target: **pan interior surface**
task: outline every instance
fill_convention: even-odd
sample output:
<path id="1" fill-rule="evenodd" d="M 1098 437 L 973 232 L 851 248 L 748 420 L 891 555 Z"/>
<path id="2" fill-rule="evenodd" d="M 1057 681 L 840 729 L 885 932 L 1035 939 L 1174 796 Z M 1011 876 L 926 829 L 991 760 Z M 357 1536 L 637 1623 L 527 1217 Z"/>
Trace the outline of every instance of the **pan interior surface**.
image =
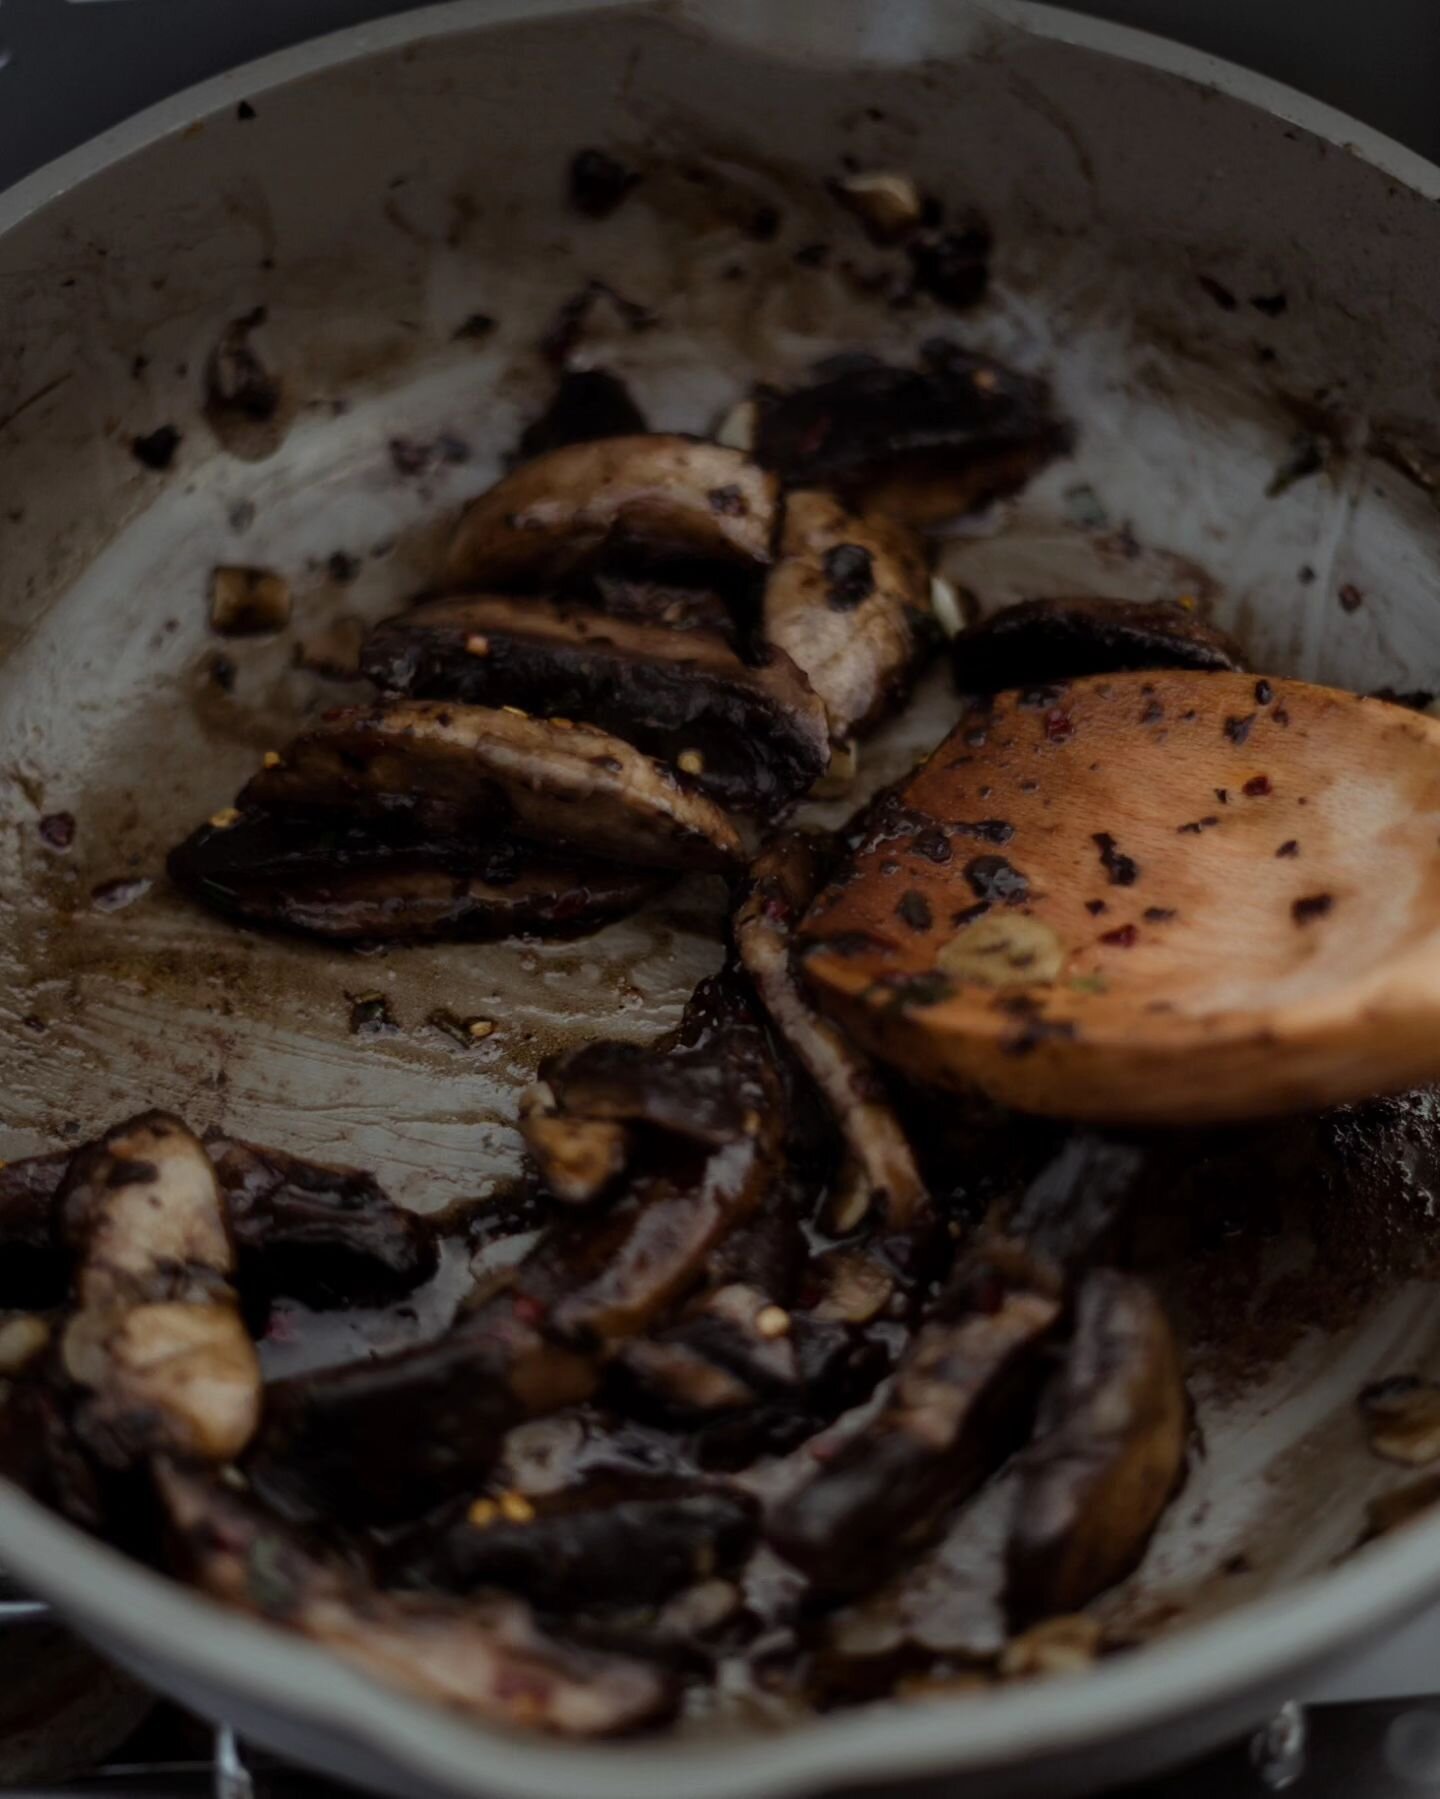
<path id="1" fill-rule="evenodd" d="M 859 348 L 902 361 L 939 335 L 1050 374 L 1078 447 L 981 528 L 947 542 L 940 566 L 982 613 L 1037 592 L 1181 599 L 1241 639 L 1255 667 L 1364 690 L 1440 688 L 1440 436 L 1426 417 L 1440 388 L 1431 304 L 1440 257 L 1440 211 L 1396 176 L 1211 85 L 1081 41 L 1050 14 L 919 8 L 913 40 L 883 7 L 854 4 L 825 32 L 766 47 L 746 10 L 599 8 L 507 21 L 502 6 L 459 5 L 228 77 L 69 179 L 27 184 L 0 239 L 8 328 L 0 348 L 0 763 L 7 797 L 0 841 L 0 1156 L 76 1142 L 145 1105 L 319 1159 L 358 1163 L 422 1211 L 496 1190 L 521 1166 L 515 1104 L 542 1055 L 601 1034 L 648 1039 L 674 1023 L 696 980 L 719 964 L 723 889 L 695 877 L 632 918 L 574 942 L 435 946 L 364 957 L 231 928 L 166 886 L 163 854 L 308 719 L 367 690 L 314 669 L 323 646 L 424 590 L 457 507 L 492 481 L 553 382 L 541 338 L 587 292 L 580 358 L 624 377 L 656 429 L 708 433 L 754 382 L 798 380 L 818 359 Z M 1316 1250 L 1302 1191 L 1156 1222 L 1147 1252 L 1188 1337 L 1200 1453 L 1141 1570 L 1102 1607 L 1117 1634 L 1195 1643 L 1195 1682 L 1223 1686 L 1225 1650 L 1212 1621 L 1324 1574 L 1357 1542 L 1369 1503 L 1405 1478 L 1368 1452 L 1354 1399 L 1369 1380 L 1440 1372 L 1431 1194 L 1357 1212 Z M 844 168 L 903 170 L 959 217 L 977 207 L 996 238 L 989 297 L 961 314 L 896 287 L 897 255 L 875 249 L 825 187 Z M 221 640 L 208 629 L 209 576 L 222 563 L 282 572 L 295 592 L 291 626 L 271 636 Z M 747 1792 L 769 1791 L 754 1720 L 720 1710 L 650 1751 L 583 1752 L 615 1792 L 698 1735 L 734 1746 Z M 865 748 L 857 797 L 901 773 L 954 723 L 958 702 L 937 670 L 903 718 Z M 240 322 L 281 396 L 265 432 L 236 431 L 205 396 L 222 343 Z M 644 176 L 612 218 L 580 218 L 565 202 L 569 157 L 602 145 Z M 934 1767 L 1000 1760 L 981 1713 L 1023 1703 L 1042 1736 L 1050 1690 L 950 1701 L 951 1736 Z M 564 1791 L 565 1750 L 497 1748 L 497 1791 Z M 830 1778 L 823 1722 L 798 1726 L 821 1759 L 790 1756 L 776 1789 Z M 443 1011 L 494 1020 L 497 1030 L 467 1048 L 435 1021 Z M 352 1035 L 354 1001 L 378 993 L 395 1029 Z M 98 1585 L 85 1621 L 134 1656 Z M 163 470 L 135 451 L 167 426 L 179 439 Z M 1309 1653 L 1274 1611 L 1277 1665 Z M 731 1791 L 719 1756 L 695 1791 Z M 166 1653 L 150 1644 L 146 1672 L 174 1683 Z M 455 1758 L 424 1777 L 453 1790 Z"/>

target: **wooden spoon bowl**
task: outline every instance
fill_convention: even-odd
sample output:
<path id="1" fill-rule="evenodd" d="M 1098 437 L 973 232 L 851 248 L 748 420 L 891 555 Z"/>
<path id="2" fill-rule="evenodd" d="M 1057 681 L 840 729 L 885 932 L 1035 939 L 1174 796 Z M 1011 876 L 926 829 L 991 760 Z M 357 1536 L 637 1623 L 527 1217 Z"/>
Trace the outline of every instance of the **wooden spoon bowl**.
<path id="1" fill-rule="evenodd" d="M 1228 673 L 1158 672 L 1107 676 L 997 697 L 987 710 L 972 710 L 900 790 L 881 803 L 852 862 L 814 904 L 800 931 L 805 972 L 817 999 L 879 1057 L 932 1084 L 974 1089 L 1021 1110 L 1113 1123 L 1196 1123 L 1309 1109 L 1440 1078 L 1440 722 L 1383 702 L 1311 685 Z"/>

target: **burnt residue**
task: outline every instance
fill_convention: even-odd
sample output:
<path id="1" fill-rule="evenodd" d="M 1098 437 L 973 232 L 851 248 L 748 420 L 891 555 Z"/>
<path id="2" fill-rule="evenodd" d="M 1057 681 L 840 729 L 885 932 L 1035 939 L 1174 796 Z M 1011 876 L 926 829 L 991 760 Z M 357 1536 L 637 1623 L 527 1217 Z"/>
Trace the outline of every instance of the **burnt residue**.
<path id="1" fill-rule="evenodd" d="M 111 912 L 125 909 L 145 896 L 150 890 L 153 884 L 149 878 L 131 876 L 112 879 L 95 885 L 91 890 L 91 902 L 94 909 L 104 912 Z"/>
<path id="2" fill-rule="evenodd" d="M 830 548 L 824 555 L 822 565 L 826 586 L 826 601 L 832 609 L 846 611 L 856 609 L 876 591 L 871 551 L 858 544 L 843 543 Z"/>
<path id="3" fill-rule="evenodd" d="M 978 304 L 988 289 L 993 236 L 988 224 L 979 214 L 973 214 L 953 229 L 925 235 L 907 245 L 914 288 L 952 310 L 966 310 Z"/>
<path id="4" fill-rule="evenodd" d="M 259 460 L 274 453 L 283 439 L 288 413 L 283 378 L 266 364 L 251 338 L 267 321 L 267 311 L 262 305 L 228 323 L 206 361 L 204 377 L 204 417 L 224 449 L 245 460 Z"/>
<path id="5" fill-rule="evenodd" d="M 1281 843 L 1275 852 L 1277 858 L 1287 859 L 1297 857 L 1301 851 L 1298 840 L 1290 839 Z"/>
<path id="6" fill-rule="evenodd" d="M 1248 797 L 1266 797 L 1274 793 L 1273 784 L 1268 776 L 1262 773 L 1247 779 L 1243 785 L 1242 791 Z"/>
<path id="7" fill-rule="evenodd" d="M 610 310 L 626 330 L 637 333 L 652 329 L 658 322 L 656 314 L 649 308 L 625 296 L 608 283 L 593 278 L 563 302 L 538 342 L 541 353 L 553 367 L 564 368 L 581 345 L 593 314 L 602 306 Z"/>
<path id="8" fill-rule="evenodd" d="M 74 815 L 66 810 L 41 816 L 38 825 L 39 834 L 47 846 L 58 851 L 68 850 L 73 844 L 76 833 L 76 821 Z"/>
<path id="9" fill-rule="evenodd" d="M 348 1026 L 351 1034 L 369 1038 L 396 1035 L 400 1028 L 392 1013 L 386 996 L 379 992 L 371 992 L 345 995 L 349 1005 Z"/>
<path id="10" fill-rule="evenodd" d="M 608 218 L 618 209 L 642 178 L 640 174 L 606 151 L 588 146 L 576 152 L 568 165 L 566 189 L 570 205 L 583 216 L 595 220 Z"/>
<path id="11" fill-rule="evenodd" d="M 971 859 L 964 867 L 965 878 L 978 898 L 991 903 L 1013 906 L 1023 904 L 1030 896 L 1029 878 L 1006 859 L 995 855 L 983 855 Z"/>
<path id="12" fill-rule="evenodd" d="M 912 889 L 903 894 L 896 908 L 896 916 L 912 930 L 921 932 L 931 930 L 934 921 L 932 909 L 929 902 L 920 891 Z"/>
<path id="13" fill-rule="evenodd" d="M 1098 849 L 1100 862 L 1111 885 L 1126 887 L 1134 885 L 1140 874 L 1139 864 L 1132 858 L 1119 850 L 1114 836 L 1107 832 L 1092 833 L 1092 840 Z"/>
<path id="14" fill-rule="evenodd" d="M 1203 831 L 1217 827 L 1221 821 L 1217 815 L 1206 815 L 1196 820 L 1187 822 L 1177 827 L 1177 834 L 1200 835 Z"/>
<path id="15" fill-rule="evenodd" d="M 1145 909 L 1142 916 L 1147 923 L 1165 923 L 1174 920 L 1177 915 L 1176 909 L 1157 906 L 1150 906 Z"/>
<path id="16" fill-rule="evenodd" d="M 956 835 L 977 839 L 998 846 L 1003 846 L 1011 841 L 1015 834 L 1013 825 L 1003 819 L 983 819 L 976 821 L 956 821 L 948 827 Z M 918 841 L 914 847 L 919 848 Z"/>
<path id="17" fill-rule="evenodd" d="M 1300 897 L 1292 902 L 1291 909 L 1292 918 L 1295 924 L 1302 927 L 1328 915 L 1332 910 L 1335 903 L 1334 896 L 1329 893 L 1319 893 Z"/>
<path id="18" fill-rule="evenodd" d="M 1272 498 L 1279 497 L 1300 481 L 1323 470 L 1327 462 L 1330 447 L 1328 439 L 1317 437 L 1308 432 L 1301 432 L 1294 437 L 1266 486 L 1266 496 Z"/>
<path id="19" fill-rule="evenodd" d="M 1232 312 L 1237 309 L 1238 301 L 1234 293 L 1214 276 L 1203 272 L 1196 275 L 1197 284 L 1222 311 Z"/>
<path id="20" fill-rule="evenodd" d="M 1138 941 L 1139 933 L 1135 924 L 1127 923 L 1100 934 L 1099 942 L 1108 946 L 1123 948 L 1130 948 Z"/>
<path id="21" fill-rule="evenodd" d="M 182 440 L 182 435 L 174 425 L 165 424 L 146 434 L 131 438 L 131 450 L 137 461 L 152 471 L 161 472 L 170 469 Z"/>
<path id="22" fill-rule="evenodd" d="M 647 420 L 622 380 L 605 369 L 594 368 L 564 372 L 545 408 L 522 432 L 511 462 L 522 461 L 568 445 L 646 432 Z"/>
<path id="23" fill-rule="evenodd" d="M 1254 725 L 1257 715 L 1253 713 L 1245 716 L 1228 716 L 1222 727 L 1223 735 L 1233 744 L 1240 746 L 1246 742 Z"/>

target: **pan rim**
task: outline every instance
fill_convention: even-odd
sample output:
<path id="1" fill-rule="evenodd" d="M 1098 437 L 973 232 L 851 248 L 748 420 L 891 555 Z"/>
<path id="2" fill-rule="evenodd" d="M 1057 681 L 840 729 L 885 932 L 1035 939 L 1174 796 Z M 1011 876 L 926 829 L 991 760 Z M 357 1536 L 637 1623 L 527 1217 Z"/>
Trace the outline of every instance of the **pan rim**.
<path id="1" fill-rule="evenodd" d="M 66 1613 L 140 1662 L 153 1662 L 155 1643 L 181 1647 L 189 1671 L 243 1700 L 339 1734 L 450 1792 L 472 1792 L 478 1777 L 497 1799 L 637 1799 L 683 1788 L 688 1799 L 799 1793 L 831 1783 L 973 1774 L 1022 1758 L 1038 1765 L 1219 1708 L 1324 1663 L 1388 1623 L 1398 1623 L 1440 1591 L 1440 1514 L 1376 1545 L 1343 1567 L 1316 1576 L 1074 1679 L 988 1694 L 973 1705 L 877 1706 L 734 1740 L 671 1738 L 627 1745 L 563 1744 L 459 1720 L 369 1680 L 327 1653 L 277 1629 L 237 1616 L 87 1537 L 6 1482 L 0 1482 L 0 1557 Z M 172 135 L 292 81 L 403 47 L 507 23 L 552 21 L 568 15 L 657 10 L 645 0 L 447 0 L 419 11 L 330 34 L 239 67 L 160 102 L 47 165 L 0 195 L 0 236 L 105 170 Z M 951 0 L 943 8 L 1045 40 L 1106 54 L 1200 84 L 1297 126 L 1431 200 L 1440 198 L 1440 168 L 1390 138 L 1278 82 L 1156 36 L 1022 0 Z M 718 30 L 714 10 L 699 0 L 681 0 L 658 10 L 702 30 Z"/>

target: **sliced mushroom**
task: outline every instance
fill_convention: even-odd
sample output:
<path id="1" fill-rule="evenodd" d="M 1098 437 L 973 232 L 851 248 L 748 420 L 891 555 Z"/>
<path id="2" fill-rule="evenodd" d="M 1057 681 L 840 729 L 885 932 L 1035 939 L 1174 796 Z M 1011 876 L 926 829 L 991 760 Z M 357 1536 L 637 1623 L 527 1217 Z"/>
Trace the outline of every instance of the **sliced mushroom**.
<path id="1" fill-rule="evenodd" d="M 544 411 L 522 431 L 514 460 L 526 460 L 571 445 L 646 433 L 646 420 L 623 381 L 606 370 L 598 368 L 564 371 Z"/>
<path id="2" fill-rule="evenodd" d="M 180 1565 L 209 1595 L 232 1607 L 272 1620 L 326 1647 L 386 1684 L 490 1721 L 578 1736 L 609 1735 L 663 1720 L 674 1710 L 678 1695 L 671 1677 L 650 1665 L 561 1642 L 542 1631 L 523 1602 L 496 1597 L 451 1598 L 379 1592 L 331 1555 L 309 1547 L 249 1500 L 212 1481 L 167 1464 L 159 1472 L 159 1487 Z"/>
<path id="3" fill-rule="evenodd" d="M 766 1535 L 780 1553 L 829 1593 L 859 1590 L 880 1580 L 909 1545 L 948 1507 L 967 1497 L 1024 1435 L 1043 1370 L 1043 1350 L 1062 1313 L 1058 1298 L 1005 1287 L 992 1270 L 971 1265 L 935 1309 L 904 1355 L 882 1409 L 802 1486 L 783 1500 L 770 1518 Z"/>
<path id="4" fill-rule="evenodd" d="M 1153 1532 L 1183 1473 L 1189 1413 L 1178 1347 L 1160 1302 L 1144 1281 L 1109 1269 L 1097 1269 L 1084 1279 L 1077 1299 L 1075 1330 L 1064 1368 L 1044 1397 L 1035 1442 L 1021 1457 L 1019 1490 L 1008 1547 L 1007 1603 L 1013 1622 L 1020 1626 L 1042 1617 L 1075 1611 L 1137 1567 Z"/>
<path id="5" fill-rule="evenodd" d="M 432 1276 L 438 1264 L 437 1234 L 429 1221 L 397 1205 L 370 1174 L 355 1169 L 326 1166 L 239 1140 L 219 1137 L 205 1144 L 221 1186 L 226 1216 L 239 1254 L 239 1283 L 243 1291 L 259 1285 L 318 1307 L 374 1304 L 407 1293 Z"/>
<path id="6" fill-rule="evenodd" d="M 236 1265 L 215 1171 L 202 1145 L 177 1117 L 153 1111 L 117 1127 L 74 1159 L 58 1199 L 64 1235 L 76 1254 L 75 1306 L 60 1343 L 63 1371 L 80 1393 L 75 1428 L 101 1461 L 119 1468 L 158 1451 L 216 1463 L 231 1460 L 245 1448 L 260 1421 L 260 1371 L 230 1283 Z"/>
<path id="7" fill-rule="evenodd" d="M 1071 448 L 1071 431 L 1052 414 L 1049 387 L 1042 381 L 947 344 L 930 345 L 929 366 L 919 371 L 876 364 L 851 366 L 816 385 L 771 398 L 760 408 L 756 460 L 777 472 L 786 487 L 832 487 L 870 512 L 888 513 L 916 526 L 934 525 L 971 512 L 1022 487 L 1039 469 Z"/>
<path id="8" fill-rule="evenodd" d="M 661 626 L 672 632 L 692 632 L 715 637 L 735 649 L 741 640 L 736 618 L 748 620 L 758 608 L 758 577 L 745 570 L 734 581 L 713 562 L 691 570 L 682 566 L 663 571 L 640 572 L 597 569 L 574 583 L 574 597 L 616 619 Z M 681 579 L 692 572 L 696 579 Z"/>
<path id="9" fill-rule="evenodd" d="M 520 1129 L 547 1189 L 554 1197 L 568 1204 L 588 1203 L 607 1189 L 620 1175 L 628 1159 L 631 1135 L 624 1124 L 612 1119 L 587 1117 L 561 1106 L 548 1082 L 540 1081 L 521 1097 Z"/>
<path id="10" fill-rule="evenodd" d="M 338 711 L 292 745 L 283 758 L 254 776 L 239 796 L 239 809 L 314 809 L 402 819 L 447 835 L 495 829 L 638 866 L 723 870 L 738 859 L 741 843 L 731 822 L 704 796 L 686 789 L 674 775 L 627 744 L 588 725 L 537 719 L 511 708 L 494 709 L 432 701 L 399 701 Z"/>
<path id="11" fill-rule="evenodd" d="M 544 1311 L 524 1295 L 501 1292 L 463 1316 L 440 1339 L 401 1352 L 292 1377 L 267 1388 L 265 1428 L 250 1467 L 258 1491 L 285 1516 L 312 1523 L 331 1516 L 392 1520 L 416 1515 L 485 1475 L 504 1436 L 513 1426 L 591 1397 L 600 1375 L 593 1357 L 554 1340 L 539 1327 Z"/>
<path id="12" fill-rule="evenodd" d="M 1139 603 L 1091 597 L 1067 599 L 1032 599 L 1013 604 L 958 632 L 951 640 L 954 678 L 962 692 L 987 693 L 1010 688 L 1029 688 L 1094 674 L 1167 667 L 1240 671 L 1247 665 L 1236 643 L 1177 602 Z"/>
<path id="13" fill-rule="evenodd" d="M 876 723 L 905 700 L 922 654 L 934 637 L 928 568 L 919 540 L 905 525 L 875 513 L 861 517 L 829 492 L 802 489 L 788 495 L 778 560 L 765 585 L 762 626 L 767 641 L 791 657 L 823 701 L 833 737 L 839 740 Z"/>
<path id="14" fill-rule="evenodd" d="M 173 881 L 203 903 L 246 922 L 352 942 L 408 942 L 442 938 L 493 938 L 525 931 L 546 935 L 575 934 L 633 910 L 656 892 L 662 876 L 577 856 L 558 857 L 504 833 L 487 833 L 479 843 L 427 834 L 402 821 L 355 821 L 341 814 L 254 812 L 205 824 L 171 852 L 167 865 Z"/>
<path id="15" fill-rule="evenodd" d="M 928 1209 L 928 1194 L 907 1140 L 869 1060 L 835 1026 L 817 1014 L 800 988 L 792 963 L 793 931 L 821 885 L 822 871 L 814 842 L 797 832 L 776 838 L 751 866 L 749 890 L 733 920 L 738 954 L 779 1032 L 820 1089 L 846 1142 L 849 1165 L 832 1212 L 845 1230 L 856 1228 L 873 1205 L 879 1207 L 893 1231 L 910 1231 Z"/>
<path id="16" fill-rule="evenodd" d="M 698 1482 L 653 1481 L 606 1483 L 529 1499 L 509 1491 L 474 1503 L 458 1523 L 445 1530 L 418 1568 L 426 1582 L 463 1593 L 487 1586 L 517 1592 L 542 1608 L 568 1611 L 582 1606 L 651 1606 L 693 1583 L 734 1567 L 751 1547 L 757 1530 L 758 1508 L 746 1494 Z"/>
<path id="17" fill-rule="evenodd" d="M 648 1052 L 657 1066 L 669 1056 L 712 1061 L 731 1094 L 737 1132 L 716 1147 L 665 1132 L 629 1177 L 625 1193 L 602 1213 L 578 1212 L 561 1219 L 509 1274 L 508 1285 L 467 1313 L 438 1341 L 388 1357 L 294 1378 L 268 1390 L 266 1430 L 254 1477 L 268 1496 L 294 1517 L 315 1517 L 328 1511 L 375 1517 L 412 1515 L 486 1473 L 505 1433 L 515 1425 L 591 1397 L 618 1346 L 651 1325 L 698 1281 L 720 1241 L 754 1214 L 779 1171 L 783 1124 L 777 1083 L 763 1034 L 732 983 L 718 979 L 701 984 L 673 1045 Z"/>
<path id="18" fill-rule="evenodd" d="M 697 1301 L 680 1321 L 649 1338 L 626 1344 L 619 1361 L 623 1390 L 641 1413 L 698 1433 L 692 1441 L 704 1467 L 744 1467 L 760 1453 L 781 1453 L 866 1397 L 889 1368 L 885 1346 L 838 1320 L 782 1306 L 764 1288 L 738 1282 L 717 1288 Z"/>
<path id="19" fill-rule="evenodd" d="M 247 1300 L 285 1294 L 318 1306 L 368 1303 L 405 1293 L 429 1278 L 437 1263 L 436 1235 L 431 1223 L 397 1205 L 370 1175 L 351 1169 L 331 1167 L 215 1134 L 204 1145 L 218 1178 L 226 1223 L 239 1258 L 234 1282 Z M 44 1274 L 29 1290 L 29 1305 L 50 1303 L 44 1296 L 65 1286 L 66 1271 L 56 1219 L 59 1196 L 73 1153 L 64 1151 L 12 1164 L 0 1171 L 0 1266 L 18 1279 L 27 1266 Z M 26 1262 L 30 1250 L 45 1254 L 42 1262 Z"/>
<path id="20" fill-rule="evenodd" d="M 589 607 L 557 600 L 487 597 L 429 602 L 378 626 L 362 655 L 362 669 L 385 692 L 480 705 L 511 704 L 543 717 L 581 718 L 683 772 L 691 784 L 724 804 L 773 812 L 797 797 L 823 773 L 829 754 L 825 709 L 783 649 L 770 651 L 762 665 L 750 666 L 719 636 L 615 617 Z"/>
<path id="21" fill-rule="evenodd" d="M 454 588 L 505 590 L 550 580 L 595 561 L 602 553 L 639 551 L 652 559 L 703 558 L 759 566 L 768 562 L 775 510 L 775 478 L 735 451 L 681 436 L 654 433 L 570 445 L 528 461 L 472 502 L 462 519 L 447 554 L 443 579 Z"/>

